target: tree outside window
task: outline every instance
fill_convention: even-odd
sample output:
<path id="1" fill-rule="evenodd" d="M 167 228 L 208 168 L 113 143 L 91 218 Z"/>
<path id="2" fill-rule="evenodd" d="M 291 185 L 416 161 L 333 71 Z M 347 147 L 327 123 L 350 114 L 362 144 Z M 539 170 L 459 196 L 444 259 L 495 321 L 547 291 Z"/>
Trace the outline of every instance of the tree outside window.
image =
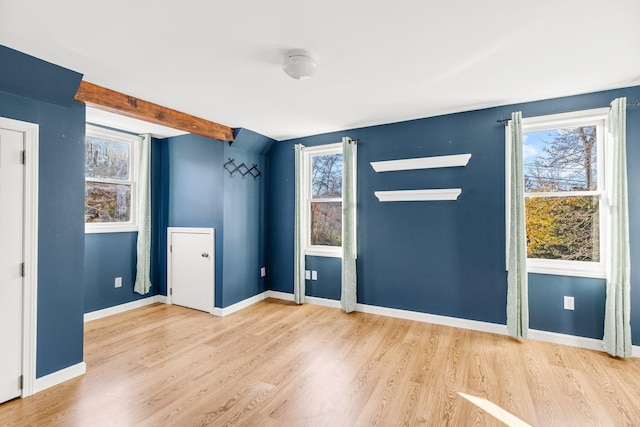
<path id="1" fill-rule="evenodd" d="M 123 225 L 130 228 L 135 226 L 135 192 L 134 165 L 135 149 L 137 142 L 137 137 L 88 125 L 85 143 L 85 221 L 87 231 L 128 231 L 121 229 Z"/>
<path id="2" fill-rule="evenodd" d="M 596 276 L 604 274 L 602 246 L 605 217 L 601 208 L 605 199 L 604 170 L 604 132 L 605 118 L 600 115 L 589 116 L 587 112 L 573 113 L 523 120 L 523 148 L 527 249 L 529 271 L 562 275 L 562 269 L 568 269 L 575 273 L 585 269 L 593 272 Z M 549 268 L 554 271 L 544 271 Z"/>
<path id="3" fill-rule="evenodd" d="M 310 244 L 314 246 L 341 246 L 342 236 L 342 154 L 313 155 L 311 163 L 311 190 L 310 211 L 311 215 Z"/>

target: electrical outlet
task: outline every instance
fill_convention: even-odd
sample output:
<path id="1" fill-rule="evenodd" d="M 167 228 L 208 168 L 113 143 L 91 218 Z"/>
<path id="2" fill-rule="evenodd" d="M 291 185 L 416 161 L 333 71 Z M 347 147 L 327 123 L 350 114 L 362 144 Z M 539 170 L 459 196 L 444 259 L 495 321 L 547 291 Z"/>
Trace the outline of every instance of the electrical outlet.
<path id="1" fill-rule="evenodd" d="M 564 309 L 567 310 L 574 310 L 574 297 L 570 296 L 564 296 Z"/>
<path id="2" fill-rule="evenodd" d="M 311 280 L 311 272 L 309 270 L 305 270 L 305 280 Z"/>
<path id="3" fill-rule="evenodd" d="M 115 288 L 119 288 L 122 287 L 122 277 L 116 277 L 115 280 Z"/>
<path id="4" fill-rule="evenodd" d="M 261 267 L 260 272 L 260 277 L 265 277 L 266 275 L 266 267 Z"/>
<path id="5" fill-rule="evenodd" d="M 311 274 L 311 280 L 317 280 L 317 271 L 312 271 Z"/>

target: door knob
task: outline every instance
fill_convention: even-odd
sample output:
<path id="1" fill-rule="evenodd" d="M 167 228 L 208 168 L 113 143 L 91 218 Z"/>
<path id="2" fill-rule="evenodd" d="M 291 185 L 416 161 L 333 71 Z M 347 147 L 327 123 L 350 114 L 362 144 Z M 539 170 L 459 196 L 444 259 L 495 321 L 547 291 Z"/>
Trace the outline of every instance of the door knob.
<path id="1" fill-rule="evenodd" d="M 208 258 L 209 256 L 209 254 L 205 252 L 204 254 L 203 252 L 201 256 L 204 258 Z"/>

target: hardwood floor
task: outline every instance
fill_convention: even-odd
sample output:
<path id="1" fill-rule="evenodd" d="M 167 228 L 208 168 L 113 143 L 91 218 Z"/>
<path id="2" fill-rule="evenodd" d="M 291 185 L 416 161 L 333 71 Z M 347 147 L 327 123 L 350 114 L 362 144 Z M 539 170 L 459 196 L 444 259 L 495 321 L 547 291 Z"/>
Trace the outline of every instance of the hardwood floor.
<path id="1" fill-rule="evenodd" d="M 85 355 L 87 374 L 25 399 L 19 399 L 0 405 L 0 426 L 217 426 L 236 425 L 259 426 L 415 426 L 496 426 L 505 424 L 458 393 L 482 398 L 532 426 L 640 426 L 640 359 L 619 360 L 598 352 L 533 341 L 520 342 L 508 337 L 361 313 L 344 314 L 340 310 L 311 305 L 296 306 L 287 302 L 270 299 L 223 318 L 176 306 L 156 304 L 85 324 Z"/>

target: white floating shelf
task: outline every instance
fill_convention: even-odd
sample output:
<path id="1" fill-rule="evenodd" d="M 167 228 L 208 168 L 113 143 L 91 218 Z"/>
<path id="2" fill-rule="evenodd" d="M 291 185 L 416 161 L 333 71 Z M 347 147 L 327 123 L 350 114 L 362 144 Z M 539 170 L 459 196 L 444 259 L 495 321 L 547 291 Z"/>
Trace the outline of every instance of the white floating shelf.
<path id="1" fill-rule="evenodd" d="M 380 202 L 407 201 L 423 201 L 446 200 L 457 200 L 462 191 L 460 188 L 453 188 L 449 189 L 400 190 L 394 191 L 377 191 L 374 193 Z"/>
<path id="2" fill-rule="evenodd" d="M 471 154 L 459 154 L 457 155 L 449 155 L 428 157 L 393 160 L 386 161 L 370 162 L 371 165 L 376 172 L 399 171 L 406 170 L 436 168 L 466 166 L 471 158 Z"/>

